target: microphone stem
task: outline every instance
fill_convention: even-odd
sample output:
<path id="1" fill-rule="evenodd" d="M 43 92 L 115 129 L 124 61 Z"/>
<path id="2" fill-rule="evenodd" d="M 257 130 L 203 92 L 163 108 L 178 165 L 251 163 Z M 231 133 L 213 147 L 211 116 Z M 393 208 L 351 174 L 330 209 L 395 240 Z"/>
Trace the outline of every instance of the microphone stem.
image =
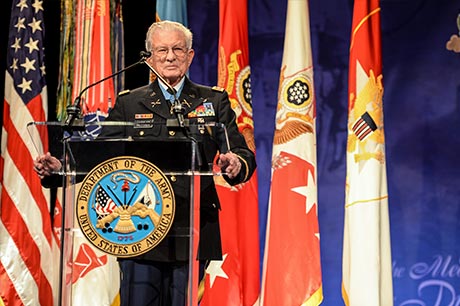
<path id="1" fill-rule="evenodd" d="M 185 128 L 185 123 L 182 106 L 181 105 L 176 93 L 176 90 L 158 73 L 148 62 L 144 61 L 144 64 L 148 66 L 148 67 L 157 78 L 168 87 L 168 92 L 173 95 L 174 101 L 173 106 L 173 110 L 176 116 L 178 123 L 179 127 L 183 129 Z"/>
<path id="2" fill-rule="evenodd" d="M 82 94 L 88 90 L 88 89 L 105 81 L 116 76 L 121 73 L 132 68 L 133 67 L 141 64 L 146 60 L 143 58 L 137 62 L 126 67 L 120 70 L 115 73 L 108 76 L 102 79 L 98 80 L 98 81 L 87 86 L 81 91 L 77 99 L 78 99 L 78 104 L 82 103 L 81 102 L 81 98 Z M 78 107 L 79 107 L 79 105 L 75 105 Z"/>
<path id="3" fill-rule="evenodd" d="M 98 81 L 87 86 L 81 91 L 75 100 L 74 103 L 67 108 L 68 116 L 65 122 L 66 127 L 72 127 L 75 121 L 80 121 L 76 118 L 80 119 L 79 117 L 81 113 L 81 107 L 80 107 L 82 95 L 90 88 L 118 75 L 125 71 L 130 69 L 135 66 L 139 65 L 145 62 L 147 55 L 142 54 L 141 59 L 137 62 L 126 67 L 102 79 L 98 80 Z M 77 128 L 84 130 L 84 124 L 82 121 Z"/>

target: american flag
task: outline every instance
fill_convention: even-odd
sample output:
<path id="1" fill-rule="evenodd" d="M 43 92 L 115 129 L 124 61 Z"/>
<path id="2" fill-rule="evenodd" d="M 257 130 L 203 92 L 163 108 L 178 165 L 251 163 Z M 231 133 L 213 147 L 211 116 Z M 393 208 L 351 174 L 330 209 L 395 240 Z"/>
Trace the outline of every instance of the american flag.
<path id="1" fill-rule="evenodd" d="M 27 123 L 34 121 L 47 121 L 47 98 L 43 41 L 44 33 L 43 10 L 43 0 L 17 0 L 12 3 L 5 81 L 5 92 L 0 165 L 1 200 L 0 218 L 0 297 L 6 305 L 53 305 L 53 282 L 56 268 L 51 259 L 56 246 L 52 233 L 49 205 L 49 193 L 41 187 L 39 178 L 33 171 L 33 160 L 38 154 L 26 129 Z M 45 153 L 48 149 L 47 133 L 42 133 L 38 147 Z"/>
<path id="2" fill-rule="evenodd" d="M 358 118 L 354 124 L 353 123 L 352 129 L 354 133 L 359 139 L 361 141 L 362 141 L 371 133 L 377 129 L 377 126 L 371 116 L 367 111 L 363 115 Z"/>
<path id="3" fill-rule="evenodd" d="M 98 215 L 103 216 L 110 214 L 117 206 L 109 196 L 105 190 L 100 186 L 99 186 L 97 190 L 96 197 L 96 204 L 95 209 L 98 214 Z"/>

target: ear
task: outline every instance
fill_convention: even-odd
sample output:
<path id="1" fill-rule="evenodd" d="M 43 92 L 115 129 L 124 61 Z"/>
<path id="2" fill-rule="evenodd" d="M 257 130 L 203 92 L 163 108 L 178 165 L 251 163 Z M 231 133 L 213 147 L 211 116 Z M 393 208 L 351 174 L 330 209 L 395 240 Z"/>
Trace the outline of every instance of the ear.
<path id="1" fill-rule="evenodd" d="M 195 54 L 194 49 L 189 49 L 187 55 L 189 66 L 192 62 Z"/>
<path id="2" fill-rule="evenodd" d="M 147 57 L 146 62 L 152 66 L 154 66 L 154 56 L 152 52 L 152 54 L 148 59 Z"/>

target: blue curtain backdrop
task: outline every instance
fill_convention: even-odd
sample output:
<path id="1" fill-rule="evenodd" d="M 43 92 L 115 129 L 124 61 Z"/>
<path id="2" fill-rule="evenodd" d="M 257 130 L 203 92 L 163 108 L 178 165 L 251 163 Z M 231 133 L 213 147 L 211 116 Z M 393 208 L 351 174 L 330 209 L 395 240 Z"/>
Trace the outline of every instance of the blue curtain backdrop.
<path id="1" fill-rule="evenodd" d="M 384 104 L 390 207 L 395 305 L 460 305 L 460 297 L 460 53 L 446 50 L 446 44 L 452 35 L 459 35 L 456 18 L 460 12 L 460 2 L 451 0 L 381 0 L 384 87 Z M 353 1 L 333 0 L 310 1 L 310 8 L 315 84 L 318 112 L 318 145 L 319 209 L 324 295 L 323 305 L 343 305 L 341 297 L 341 271 L 344 201 L 349 43 Z M 259 179 L 261 229 L 264 230 L 270 184 L 270 162 L 279 76 L 283 47 L 287 1 L 263 0 L 250 0 L 249 7 L 251 77 Z M 189 26 L 195 34 L 196 56 L 189 75 L 196 81 L 211 85 L 217 83 L 218 0 L 188 2 Z M 261 232 L 262 246 L 265 234 Z"/>

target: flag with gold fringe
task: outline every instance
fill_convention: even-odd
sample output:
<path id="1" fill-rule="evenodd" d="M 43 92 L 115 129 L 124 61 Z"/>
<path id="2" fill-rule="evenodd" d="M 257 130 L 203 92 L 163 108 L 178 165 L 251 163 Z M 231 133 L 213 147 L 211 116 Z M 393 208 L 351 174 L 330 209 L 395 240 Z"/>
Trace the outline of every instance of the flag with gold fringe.
<path id="1" fill-rule="evenodd" d="M 94 0 L 88 1 L 80 0 L 76 1 L 62 0 L 61 5 L 61 51 L 60 80 L 58 92 L 57 118 L 63 121 L 67 115 L 66 110 L 67 106 L 72 105 L 81 92 L 88 86 L 112 74 L 112 72 L 121 69 L 124 64 L 123 55 L 123 27 L 121 13 L 121 2 L 108 0 L 98 1 Z M 63 297 L 71 300 L 73 304 L 84 305 L 119 305 L 119 268 L 115 257 L 105 254 L 94 248 L 86 240 L 79 229 L 75 228 L 74 234 L 63 242 L 68 246 L 73 246 L 72 258 L 67 258 L 64 280 L 65 292 L 71 293 L 71 297 Z M 81 105 L 82 113 L 86 122 L 96 122 L 104 120 L 115 103 L 115 93 L 122 88 L 123 80 L 122 75 L 113 79 L 109 79 L 87 90 L 82 96 Z M 62 196 L 59 189 L 57 199 L 55 217 L 55 227 L 57 231 L 60 225 L 61 211 L 60 200 Z M 99 129 L 86 131 L 87 135 L 97 136 Z"/>
<path id="2" fill-rule="evenodd" d="M 214 177 L 221 205 L 220 222 L 222 239 L 223 257 L 222 261 L 211 261 L 206 269 L 205 280 L 201 283 L 204 287 L 204 294 L 201 305 L 205 306 L 217 305 L 252 306 L 258 301 L 260 283 L 259 270 L 258 194 L 257 177 L 256 171 L 248 182 L 235 186 L 229 186 L 220 176 Z M 254 132 L 251 93 L 248 36 L 247 0 L 219 0 L 219 40 L 218 85 L 228 92 L 231 105 L 237 116 L 237 122 L 239 130 L 244 136 L 251 150 L 255 151 Z"/>
<path id="3" fill-rule="evenodd" d="M 392 272 L 386 167 L 383 109 L 383 96 L 380 9 L 379 0 L 356 0 L 354 4 L 349 63 L 349 97 L 348 120 L 347 164 L 344 234 L 343 255 L 343 274 L 342 293 L 345 304 L 349 306 L 369 305 L 382 306 L 393 306 L 392 281 Z"/>
<path id="4" fill-rule="evenodd" d="M 313 67 L 310 38 L 309 9 L 307 0 L 288 0 L 284 47 L 280 77 L 272 158 L 271 192 L 269 201 L 262 283 L 261 305 L 268 306 L 319 305 L 323 299 L 320 254 L 320 242 L 318 216 L 316 154 L 316 106 L 313 77 Z"/>

